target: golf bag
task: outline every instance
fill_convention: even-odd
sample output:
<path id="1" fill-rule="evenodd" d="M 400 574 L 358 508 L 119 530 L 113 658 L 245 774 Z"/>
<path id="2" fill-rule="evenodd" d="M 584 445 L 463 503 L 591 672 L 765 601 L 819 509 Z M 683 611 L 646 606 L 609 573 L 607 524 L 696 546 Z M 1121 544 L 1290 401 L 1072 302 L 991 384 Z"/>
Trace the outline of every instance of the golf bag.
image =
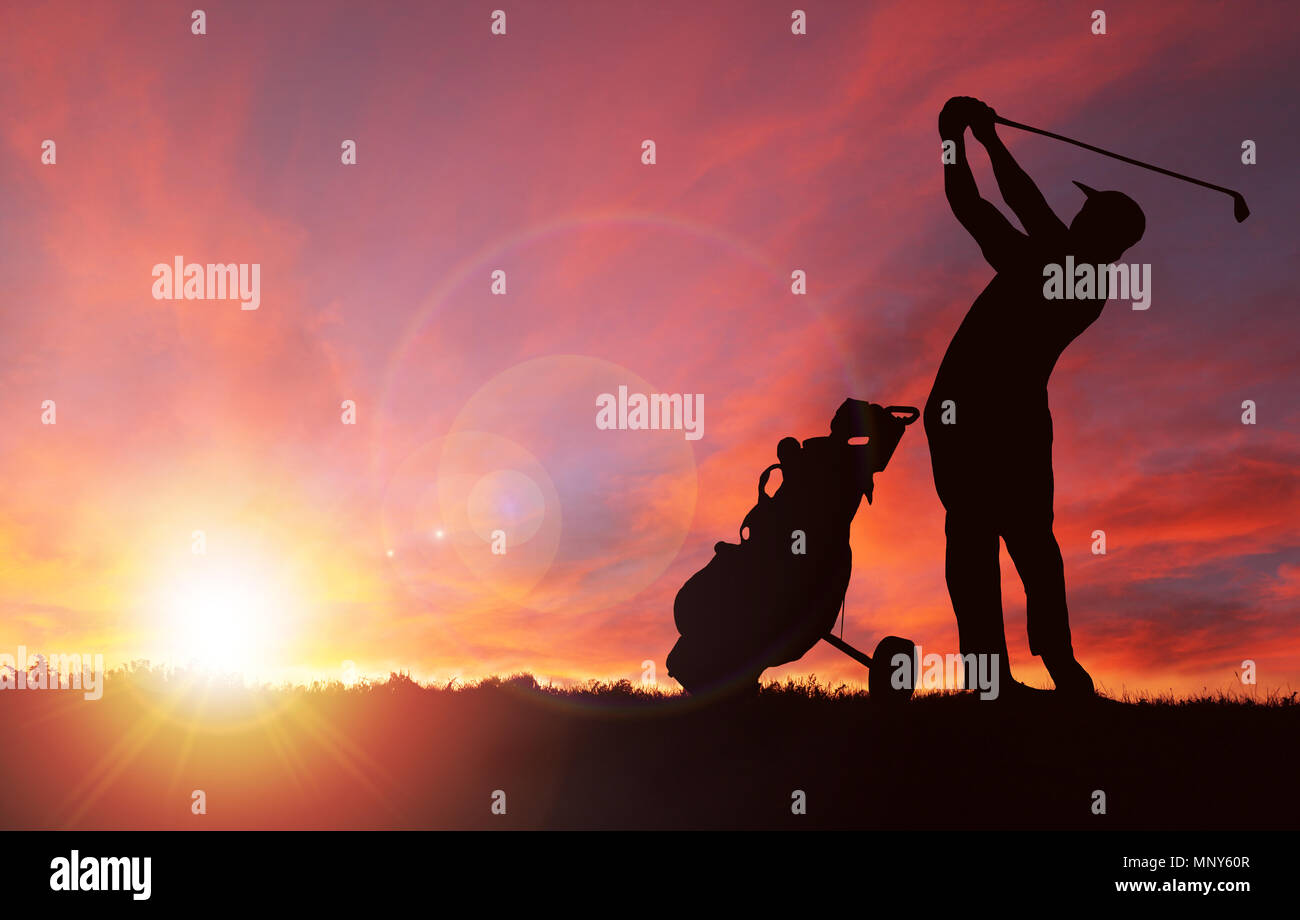
<path id="1" fill-rule="evenodd" d="M 830 436 L 799 441 L 786 437 L 777 446 L 778 463 L 768 467 L 759 478 L 757 502 L 740 525 L 740 543 L 717 542 L 713 559 L 680 589 L 674 603 L 674 619 L 681 637 L 667 657 L 667 671 L 690 692 L 753 689 L 762 670 L 798 659 L 835 626 L 853 567 L 848 529 L 863 496 L 872 500 L 874 474 L 885 468 L 906 427 L 920 415 L 914 407 L 887 407 L 848 398 L 832 419 Z M 780 470 L 782 483 L 771 496 L 766 492 L 773 472 Z M 867 437 L 866 444 L 850 444 L 850 440 Z"/>

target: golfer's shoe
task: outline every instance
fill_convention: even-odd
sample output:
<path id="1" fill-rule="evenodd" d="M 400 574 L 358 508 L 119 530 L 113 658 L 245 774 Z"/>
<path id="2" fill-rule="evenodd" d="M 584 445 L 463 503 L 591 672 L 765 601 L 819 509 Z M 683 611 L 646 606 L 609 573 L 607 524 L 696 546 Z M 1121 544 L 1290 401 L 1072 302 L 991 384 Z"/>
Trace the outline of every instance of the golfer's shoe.
<path id="1" fill-rule="evenodd" d="M 1081 697 L 1090 697 L 1096 695 L 1093 681 L 1089 674 L 1072 655 L 1065 657 L 1050 657 L 1044 656 L 1043 661 L 1054 682 L 1058 694 L 1062 696 Z"/>
<path id="2" fill-rule="evenodd" d="M 1031 702 L 1048 698 L 1048 691 L 1028 685 L 1008 676 L 1000 679 L 998 686 L 998 695 L 997 699 L 1012 702 Z"/>

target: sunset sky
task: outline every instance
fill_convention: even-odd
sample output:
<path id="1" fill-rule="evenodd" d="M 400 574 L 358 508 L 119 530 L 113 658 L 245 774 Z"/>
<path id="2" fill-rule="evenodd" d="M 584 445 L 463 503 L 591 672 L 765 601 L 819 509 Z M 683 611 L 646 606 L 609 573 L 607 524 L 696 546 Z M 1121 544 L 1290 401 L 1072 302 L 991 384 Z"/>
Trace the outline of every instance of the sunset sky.
<path id="1" fill-rule="evenodd" d="M 936 114 L 950 95 L 977 95 L 1003 114 L 1243 191 L 1253 215 L 1237 225 L 1228 197 L 1008 128 L 1001 135 L 1066 221 L 1083 202 L 1071 180 L 1130 193 L 1147 213 L 1147 235 L 1125 258 L 1153 265 L 1150 310 L 1115 301 L 1059 362 L 1051 386 L 1058 517 L 1078 657 L 1108 691 L 1227 689 L 1245 658 L 1257 662 L 1260 689 L 1300 686 L 1300 512 L 1296 388 L 1297 13 L 1282 3 L 1149 3 L 1108 6 L 1108 35 L 1090 33 L 1092 3 L 807 3 L 808 35 L 790 34 L 790 2 L 552 2 L 496 4 L 313 4 L 308 13 L 264 3 L 206 3 L 207 35 L 190 34 L 190 3 L 10 5 L 0 12 L 0 282 L 0 652 L 103 653 L 107 661 L 200 659 L 277 680 L 407 671 L 432 680 L 524 671 L 556 679 L 639 677 L 650 659 L 665 686 L 674 592 L 737 530 L 780 438 L 821 436 L 845 396 L 922 406 L 947 343 L 992 272 L 944 202 Z M 933 489 L 924 431 L 913 427 L 855 522 L 846 639 L 868 650 L 890 632 L 917 640 L 926 652 L 956 652 L 957 634 L 943 579 L 943 511 Z M 594 400 L 623 384 L 633 391 L 704 394 L 704 434 L 597 430 Z M 261 304 L 153 299 L 153 265 L 185 260 L 261 264 Z M 1015 675 L 1048 685 L 1025 640 L 1023 593 L 1004 556 L 1004 603 Z M 780 671 L 864 682 L 862 668 L 826 646 Z M 1000 204 L 981 151 L 974 153 L 981 189 Z M 494 557 L 487 536 L 499 525 L 516 544 Z M 489 34 L 494 7 L 507 10 L 507 35 Z M 808 295 L 790 293 L 794 269 L 808 273 Z M 1258 165 L 1241 164 L 1242 140 L 1258 144 Z M 339 162 L 344 139 L 357 141 L 357 165 Z M 1245 399 L 1257 402 L 1258 425 L 1240 423 Z M 657 142 L 657 164 L 641 164 L 642 140 Z M 57 165 L 41 164 L 43 140 L 57 142 Z M 356 402 L 357 424 L 341 424 L 342 401 Z M 509 279 L 505 297 L 489 290 L 496 269 Z M 1091 554 L 1096 529 L 1107 533 L 1108 554 Z M 44 400 L 56 403 L 57 424 L 41 424 Z"/>

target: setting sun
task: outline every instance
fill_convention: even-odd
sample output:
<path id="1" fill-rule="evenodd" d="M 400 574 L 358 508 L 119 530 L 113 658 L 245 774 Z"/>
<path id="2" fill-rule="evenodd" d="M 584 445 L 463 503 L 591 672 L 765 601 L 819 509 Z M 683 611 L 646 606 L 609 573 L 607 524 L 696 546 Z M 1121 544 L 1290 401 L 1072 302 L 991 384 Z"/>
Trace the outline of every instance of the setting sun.
<path id="1" fill-rule="evenodd" d="M 173 664 L 197 667 L 214 672 L 251 674 L 261 672 L 273 659 L 273 653 L 284 640 L 290 595 L 282 580 L 255 563 L 223 561 L 196 555 L 182 570 L 163 581 L 154 603 L 154 629 L 160 655 Z"/>

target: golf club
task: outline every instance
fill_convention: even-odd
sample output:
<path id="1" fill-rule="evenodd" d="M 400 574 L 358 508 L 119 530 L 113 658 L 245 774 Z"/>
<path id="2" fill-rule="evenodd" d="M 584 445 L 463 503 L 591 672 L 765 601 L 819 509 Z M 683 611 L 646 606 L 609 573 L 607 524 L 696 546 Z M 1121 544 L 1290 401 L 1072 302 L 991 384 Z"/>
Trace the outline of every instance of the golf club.
<path id="1" fill-rule="evenodd" d="M 1244 198 L 1241 193 L 1116 153 L 1058 134 L 1017 122 L 995 115 L 993 119 L 995 123 L 1056 139 L 1113 158 L 1163 174 L 1227 194 L 1234 199 L 1234 217 L 1238 223 L 1244 221 L 1250 213 Z"/>

